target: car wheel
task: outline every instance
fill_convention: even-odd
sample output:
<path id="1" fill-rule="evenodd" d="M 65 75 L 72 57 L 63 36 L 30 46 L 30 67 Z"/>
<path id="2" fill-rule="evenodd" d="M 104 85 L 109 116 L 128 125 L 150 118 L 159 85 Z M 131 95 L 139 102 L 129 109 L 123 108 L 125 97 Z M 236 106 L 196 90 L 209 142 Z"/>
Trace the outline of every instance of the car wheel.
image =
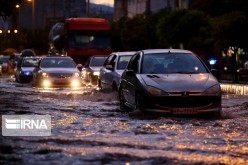
<path id="1" fill-rule="evenodd" d="M 114 82 L 113 81 L 112 87 L 113 91 L 118 91 L 118 88 L 116 83 Z"/>
<path id="2" fill-rule="evenodd" d="M 138 93 L 136 93 L 135 96 L 135 102 L 136 106 L 135 104 L 137 110 L 139 110 L 143 113 L 145 113 L 144 107 L 142 105 L 140 97 Z"/>
<path id="3" fill-rule="evenodd" d="M 125 101 L 126 103 L 124 96 L 123 95 L 123 91 L 121 88 L 119 91 L 120 108 L 121 111 L 130 112 L 132 111 L 132 109 L 125 105 Z"/>

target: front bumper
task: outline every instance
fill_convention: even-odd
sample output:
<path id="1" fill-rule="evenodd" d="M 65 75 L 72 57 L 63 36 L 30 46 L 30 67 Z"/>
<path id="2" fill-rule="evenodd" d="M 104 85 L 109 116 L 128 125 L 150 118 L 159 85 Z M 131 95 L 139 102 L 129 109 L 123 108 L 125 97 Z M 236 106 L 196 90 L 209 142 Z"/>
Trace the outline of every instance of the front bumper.
<path id="1" fill-rule="evenodd" d="M 140 99 L 139 103 L 141 108 L 145 111 L 150 112 L 155 112 L 171 114 L 197 114 L 210 113 L 221 112 L 221 97 L 219 96 L 197 96 L 179 97 L 173 97 L 168 96 L 164 97 L 158 97 L 154 98 L 148 97 L 149 98 Z"/>
<path id="2" fill-rule="evenodd" d="M 41 78 L 39 81 L 39 86 L 44 88 L 61 87 L 65 87 L 76 88 L 81 87 L 82 83 L 81 79 L 79 78 Z"/>

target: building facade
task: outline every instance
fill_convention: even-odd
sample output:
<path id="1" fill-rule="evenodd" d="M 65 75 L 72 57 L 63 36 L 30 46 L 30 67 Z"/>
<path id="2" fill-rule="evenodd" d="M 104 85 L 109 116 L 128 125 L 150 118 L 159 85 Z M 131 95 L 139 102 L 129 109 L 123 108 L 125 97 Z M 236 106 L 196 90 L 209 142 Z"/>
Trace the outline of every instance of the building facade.
<path id="1" fill-rule="evenodd" d="M 25 2 L 22 5 L 19 9 L 18 20 L 18 26 L 22 28 L 28 28 L 32 27 L 37 28 L 48 28 L 55 23 L 70 17 L 85 17 L 86 15 L 86 0 L 34 0 L 34 5 L 33 7 L 31 3 Z"/>
<path id="2" fill-rule="evenodd" d="M 162 9 L 167 8 L 174 10 L 181 9 L 185 9 L 189 7 L 189 4 L 190 0 L 115 0 L 114 3 L 115 8 L 114 9 L 114 19 L 117 20 L 124 16 L 131 18 L 138 14 L 149 13 L 154 13 Z M 124 5 L 122 4 L 127 3 Z"/>

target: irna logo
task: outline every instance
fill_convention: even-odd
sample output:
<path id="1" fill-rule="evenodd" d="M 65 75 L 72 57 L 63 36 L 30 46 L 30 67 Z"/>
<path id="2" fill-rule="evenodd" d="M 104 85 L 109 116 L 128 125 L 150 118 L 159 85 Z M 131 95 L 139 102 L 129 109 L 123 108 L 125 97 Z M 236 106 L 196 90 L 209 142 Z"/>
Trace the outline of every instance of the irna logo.
<path id="1" fill-rule="evenodd" d="M 44 119 L 43 120 L 23 119 L 5 119 L 6 121 L 6 129 L 48 129 L 48 128 Z"/>
<path id="2" fill-rule="evenodd" d="M 51 116 L 49 115 L 3 115 L 2 118 L 2 135 L 5 136 L 50 136 L 51 134 Z"/>

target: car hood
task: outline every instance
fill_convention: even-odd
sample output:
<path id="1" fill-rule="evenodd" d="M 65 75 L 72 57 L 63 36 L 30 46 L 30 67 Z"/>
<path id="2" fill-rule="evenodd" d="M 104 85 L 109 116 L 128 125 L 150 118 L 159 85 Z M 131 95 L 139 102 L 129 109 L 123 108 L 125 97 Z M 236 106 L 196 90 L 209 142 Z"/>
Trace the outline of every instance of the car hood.
<path id="1" fill-rule="evenodd" d="M 204 73 L 200 74 L 160 74 L 152 75 L 154 74 L 146 75 L 141 75 L 141 77 L 145 83 L 146 85 L 155 87 L 163 90 L 167 92 L 178 92 L 185 91 L 198 92 L 202 92 L 212 86 L 218 83 L 214 76 L 208 73 Z"/>
<path id="2" fill-rule="evenodd" d="M 42 71 L 48 73 L 74 73 L 78 72 L 78 69 L 74 68 L 44 68 L 46 69 L 42 68 Z"/>
<path id="3" fill-rule="evenodd" d="M 32 72 L 33 71 L 35 67 L 21 67 L 22 72 L 23 71 L 27 71 Z"/>

